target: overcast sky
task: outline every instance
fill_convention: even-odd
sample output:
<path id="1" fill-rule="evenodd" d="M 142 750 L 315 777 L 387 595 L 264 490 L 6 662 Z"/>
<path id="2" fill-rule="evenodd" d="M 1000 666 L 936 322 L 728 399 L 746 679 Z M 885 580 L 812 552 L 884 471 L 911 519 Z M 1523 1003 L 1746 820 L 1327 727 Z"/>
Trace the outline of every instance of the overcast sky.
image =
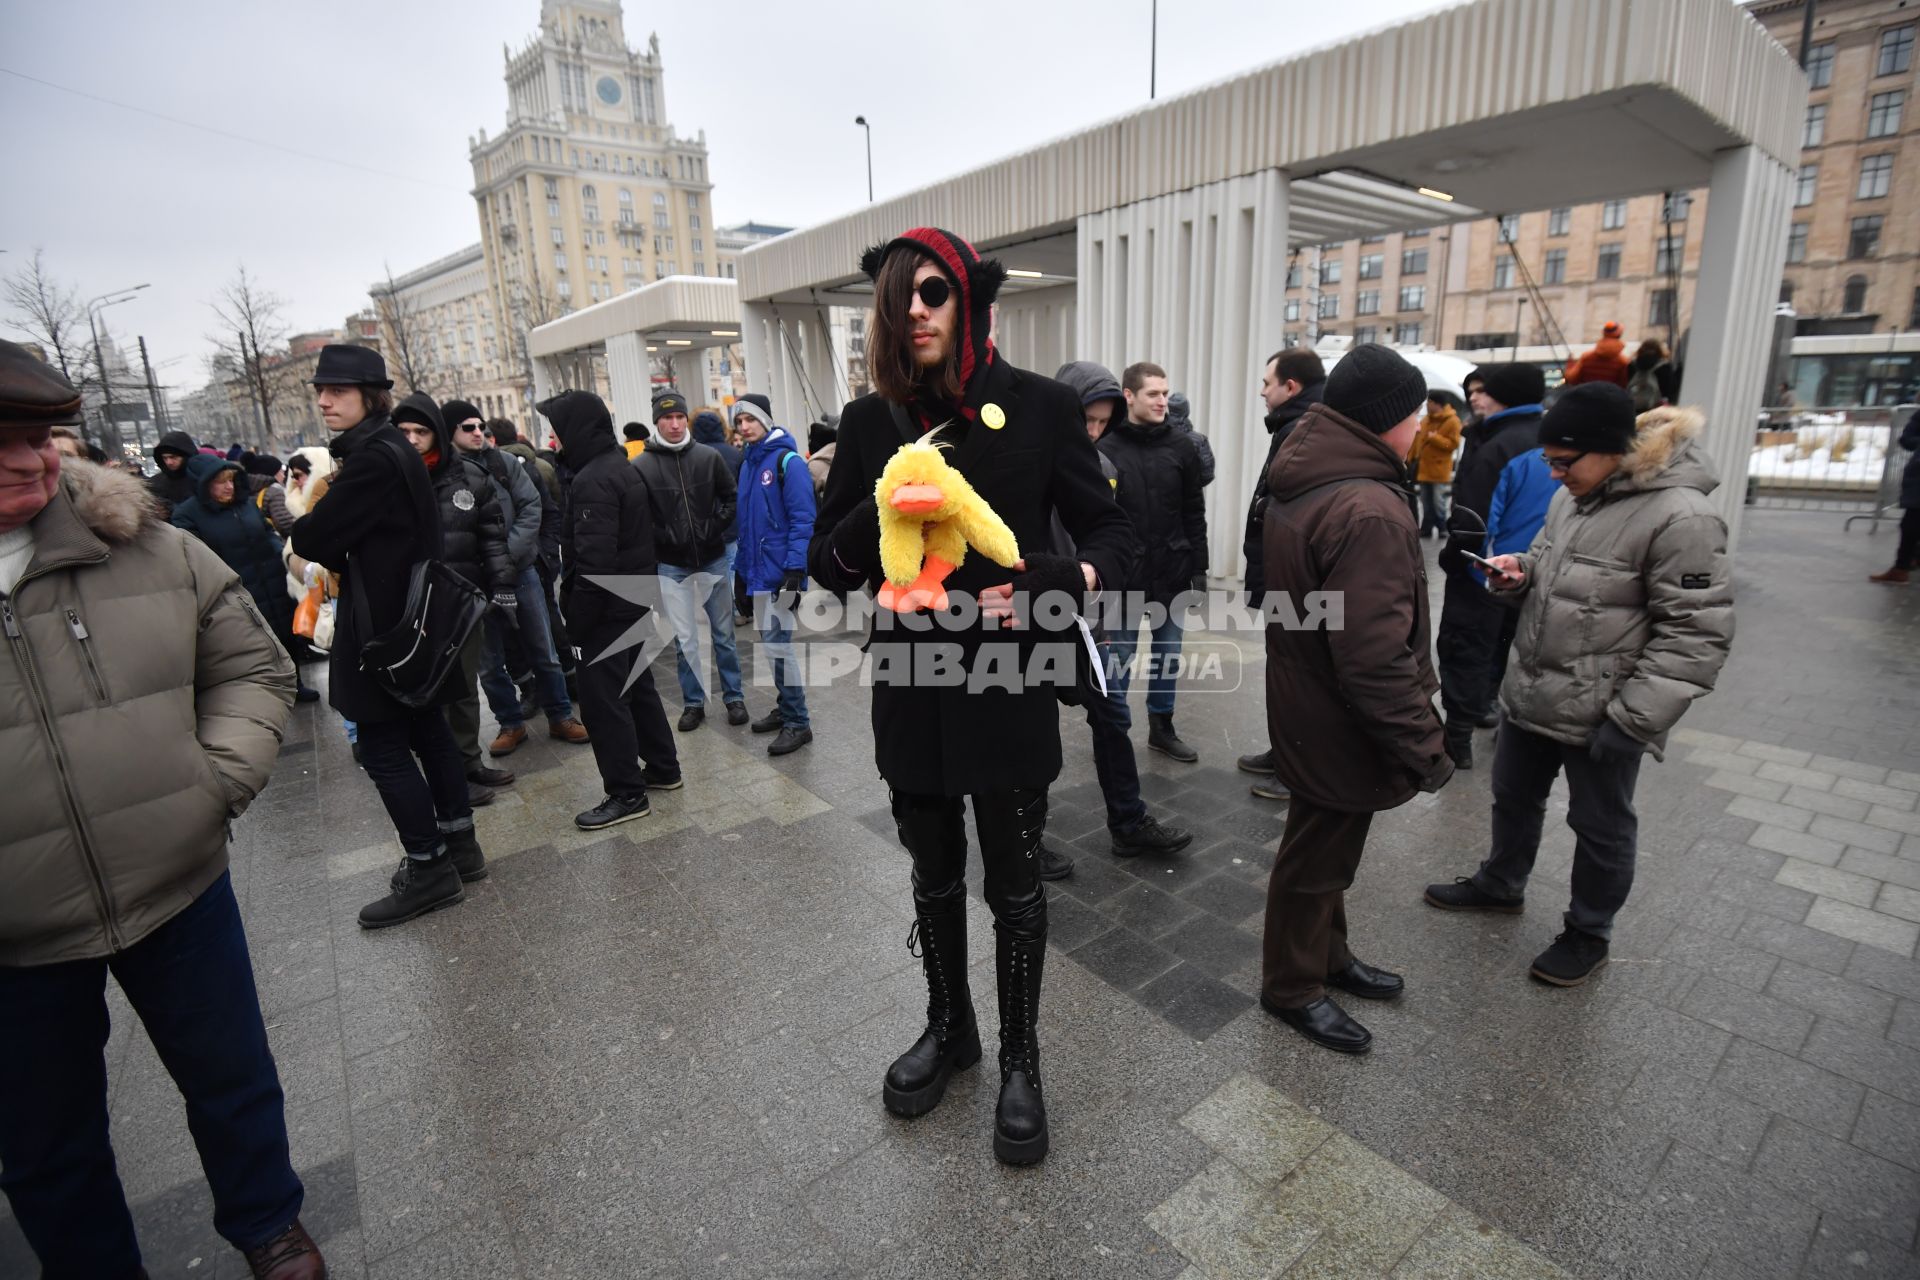
<path id="1" fill-rule="evenodd" d="M 539 0 L 333 0 L 320 6 L 217 0 L 165 4 L 66 0 L 0 5 L 0 99 L 7 195 L 0 203 L 0 271 L 14 272 L 35 248 L 87 297 L 150 281 L 137 301 L 102 311 L 116 336 L 146 335 L 162 382 L 184 391 L 204 383 L 210 297 L 241 262 L 284 301 L 292 330 L 338 327 L 389 265 L 400 274 L 478 239 L 467 138 L 506 123 L 501 44 L 518 48 L 538 26 Z M 707 134 L 715 221 L 807 226 L 865 202 L 865 156 L 856 113 L 873 122 L 875 193 L 882 199 L 1136 107 L 1148 98 L 1150 0 L 975 0 L 941 9 L 872 0 L 819 4 L 761 0 L 625 6 L 628 42 L 640 49 L 654 30 L 661 40 L 668 117 L 682 135 Z M 1253 66 L 1438 7 L 1432 0 L 1181 0 L 1160 6 L 1159 93 L 1167 97 Z M 9 75 L 15 72 L 141 109 L 110 105 Z M 225 137 L 142 113 L 151 111 L 273 145 Z"/>

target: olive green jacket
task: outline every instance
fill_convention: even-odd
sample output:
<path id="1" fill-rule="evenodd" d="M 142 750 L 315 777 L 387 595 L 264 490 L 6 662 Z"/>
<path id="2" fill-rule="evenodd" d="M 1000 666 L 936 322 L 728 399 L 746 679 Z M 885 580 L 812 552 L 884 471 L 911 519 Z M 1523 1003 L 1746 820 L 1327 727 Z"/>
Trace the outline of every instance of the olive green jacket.
<path id="1" fill-rule="evenodd" d="M 0 750 L 0 966 L 30 966 L 109 955 L 136 943 L 184 909 L 217 880 L 227 866 L 227 823 L 243 811 L 268 780 L 295 690 L 294 668 L 233 571 L 199 540 L 162 522 L 138 480 L 88 464 L 68 462 L 50 504 L 31 522 L 34 554 L 10 596 L 0 596 Z"/>

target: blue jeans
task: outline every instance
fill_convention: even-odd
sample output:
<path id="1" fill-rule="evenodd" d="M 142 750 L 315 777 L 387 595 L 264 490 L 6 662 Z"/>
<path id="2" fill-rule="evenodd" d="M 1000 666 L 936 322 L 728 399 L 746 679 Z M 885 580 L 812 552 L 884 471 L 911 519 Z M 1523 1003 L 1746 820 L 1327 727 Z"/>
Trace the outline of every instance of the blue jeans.
<path id="1" fill-rule="evenodd" d="M 531 565 L 520 574 L 516 583 L 517 631 L 532 668 L 539 700 L 550 721 L 571 719 L 573 712 L 551 633 L 543 586 L 535 568 Z M 480 683 L 502 730 L 523 727 L 524 720 L 518 691 L 506 669 L 504 639 L 505 621 L 496 610 L 489 610 L 485 620 Z"/>
<path id="2" fill-rule="evenodd" d="M 1124 693 L 1115 691 L 1110 678 L 1108 695 L 1103 696 L 1093 687 L 1083 689 L 1084 707 L 1091 734 L 1096 775 L 1106 807 L 1109 829 L 1124 834 L 1138 827 L 1148 814 L 1141 796 L 1136 760 L 1130 736 L 1131 715 Z M 1099 644 L 1102 668 L 1110 668 L 1107 642 Z"/>
<path id="3" fill-rule="evenodd" d="M 245 935 L 229 876 L 223 875 L 186 909 L 132 947 L 109 957 L 22 968 L 0 966 L 0 1181 L 19 1225 L 50 1280 L 84 1277 L 118 1280 L 133 1277 L 142 1260 L 110 1144 L 104 1047 L 110 1034 L 104 981 L 110 970 L 134 1008 L 180 1093 L 214 1203 L 214 1227 L 236 1249 L 257 1248 L 289 1226 L 301 1211 L 305 1189 L 291 1167 L 282 1091 L 260 1011 Z"/>
<path id="4" fill-rule="evenodd" d="M 756 600 L 755 616 L 760 625 L 760 636 L 770 662 L 778 692 L 777 705 L 784 727 L 798 729 L 810 728 L 810 721 L 799 669 L 792 646 L 794 623 L 792 610 L 781 608 L 771 601 L 762 609 Z"/>
<path id="5" fill-rule="evenodd" d="M 1173 715 L 1177 680 L 1174 673 L 1167 669 L 1173 657 L 1182 651 L 1184 627 L 1177 611 L 1169 610 L 1167 618 L 1158 626 L 1151 629 L 1151 653 L 1156 668 L 1149 680 L 1146 706 L 1150 715 Z M 1132 625 L 1123 625 L 1113 630 L 1108 639 L 1107 649 L 1111 656 L 1107 666 L 1109 691 L 1124 702 L 1130 687 L 1131 665 L 1136 653 L 1141 622 L 1137 621 Z"/>
<path id="6" fill-rule="evenodd" d="M 711 629 L 714 659 L 721 685 L 722 700 L 726 703 L 743 702 L 742 680 L 735 638 L 730 557 L 724 553 L 693 571 L 662 563 L 659 567 L 662 582 L 661 605 L 675 636 L 678 678 L 685 707 L 703 706 L 707 695 L 694 661 L 699 655 L 698 613 L 704 610 Z"/>

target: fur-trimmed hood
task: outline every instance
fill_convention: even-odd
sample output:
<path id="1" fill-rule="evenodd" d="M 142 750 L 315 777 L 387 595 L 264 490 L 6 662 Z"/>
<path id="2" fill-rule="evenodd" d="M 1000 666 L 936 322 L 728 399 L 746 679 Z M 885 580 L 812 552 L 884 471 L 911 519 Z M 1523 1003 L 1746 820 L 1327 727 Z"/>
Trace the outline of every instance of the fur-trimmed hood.
<path id="1" fill-rule="evenodd" d="M 1639 416 L 1634 441 L 1616 473 L 1602 489 L 1613 494 L 1688 487 L 1710 494 L 1720 482 L 1712 467 L 1695 442 L 1704 426 L 1704 417 L 1698 409 L 1664 405 Z"/>
<path id="2" fill-rule="evenodd" d="M 67 459 L 61 468 L 60 485 L 76 517 L 97 537 L 110 544 L 126 544 L 132 542 L 149 526 L 159 523 L 159 516 L 147 487 L 137 477 L 84 461 Z"/>

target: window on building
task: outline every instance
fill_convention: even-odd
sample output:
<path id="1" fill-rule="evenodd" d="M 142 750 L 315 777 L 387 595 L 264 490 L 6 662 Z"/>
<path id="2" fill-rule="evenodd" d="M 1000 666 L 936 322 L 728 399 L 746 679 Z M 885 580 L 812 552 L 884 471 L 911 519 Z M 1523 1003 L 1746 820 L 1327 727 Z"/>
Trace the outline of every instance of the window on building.
<path id="1" fill-rule="evenodd" d="M 1380 290 L 1361 290 L 1356 296 L 1355 315 L 1374 315 L 1380 312 Z"/>
<path id="2" fill-rule="evenodd" d="M 703 225 L 701 216 L 697 213 L 689 214 L 689 229 L 697 231 L 702 229 Z"/>
<path id="3" fill-rule="evenodd" d="M 1790 229 L 1786 260 L 1790 263 L 1802 263 L 1806 261 L 1810 223 L 1793 223 Z"/>
<path id="4" fill-rule="evenodd" d="M 703 253 L 703 241 L 699 238 L 691 238 L 691 252 L 696 255 Z"/>
<path id="5" fill-rule="evenodd" d="M 1851 219 L 1848 255 L 1849 259 L 1864 259 L 1876 256 L 1879 250 L 1881 234 L 1884 222 L 1884 215 L 1870 215 Z"/>
<path id="6" fill-rule="evenodd" d="M 1691 204 L 1691 197 L 1685 193 L 1677 193 L 1663 199 L 1660 222 L 1684 222 L 1687 218 Z"/>
<path id="7" fill-rule="evenodd" d="M 706 276 L 706 271 L 705 264 L 700 262 L 695 262 L 692 273 L 696 276 Z"/>
<path id="8" fill-rule="evenodd" d="M 606 238 L 606 232 L 602 230 L 593 232 L 595 243 L 599 246 L 603 246 L 607 243 Z"/>
<path id="9" fill-rule="evenodd" d="M 698 211 L 700 207 L 700 195 L 696 192 L 687 192 L 687 199 L 688 207 L 690 211 Z"/>
<path id="10" fill-rule="evenodd" d="M 654 216 L 654 226 L 658 229 L 665 229 L 671 226 L 670 217 L 665 211 L 657 211 Z"/>
<path id="11" fill-rule="evenodd" d="M 664 279 L 668 273 L 668 264 L 663 261 L 655 261 L 655 273 L 656 279 Z"/>
<path id="12" fill-rule="evenodd" d="M 618 203 L 623 206 L 631 206 L 633 202 L 631 190 L 623 187 L 618 190 Z"/>
<path id="13" fill-rule="evenodd" d="M 1778 297 L 1779 303 L 1791 305 L 1794 299 L 1795 289 L 1794 283 L 1790 280 L 1783 279 L 1781 285 Z"/>
<path id="14" fill-rule="evenodd" d="M 560 215 L 560 207 L 558 201 L 550 199 L 547 203 L 547 210 L 549 218 L 558 218 Z"/>
<path id="15" fill-rule="evenodd" d="M 1289 265 L 1285 287 L 1289 289 L 1296 289 L 1301 287 L 1303 282 L 1302 268 L 1296 260 Z"/>
<path id="16" fill-rule="evenodd" d="M 562 228 L 558 227 L 552 227 L 551 232 L 552 242 L 557 246 L 564 244 L 564 232 Z"/>
<path id="17" fill-rule="evenodd" d="M 1338 258 L 1332 258 L 1322 262 L 1319 269 L 1320 284 L 1324 286 L 1339 283 L 1342 277 L 1342 261 Z"/>
<path id="18" fill-rule="evenodd" d="M 1622 198 L 1604 202 L 1602 209 L 1601 229 L 1606 230 L 1616 230 L 1624 228 L 1626 220 L 1627 201 Z"/>
<path id="19" fill-rule="evenodd" d="M 599 219 L 599 213 L 597 205 L 583 205 L 583 220 L 589 223 L 597 223 Z"/>
<path id="20" fill-rule="evenodd" d="M 730 279 L 735 278 L 735 265 L 730 262 L 724 265 L 725 276 Z"/>
<path id="21" fill-rule="evenodd" d="M 1566 274 L 1567 251 L 1563 249 L 1555 249 L 1547 252 L 1544 261 L 1542 284 L 1560 284 L 1565 282 Z"/>
<path id="22" fill-rule="evenodd" d="M 1823 145 L 1828 108 L 1826 103 L 1809 104 L 1803 128 L 1802 148 L 1809 148 Z"/>
<path id="23" fill-rule="evenodd" d="M 1890 192 L 1893 154 L 1883 154 L 1862 158 L 1856 193 L 1858 199 L 1884 198 Z"/>
<path id="24" fill-rule="evenodd" d="M 1424 237 L 1430 234 L 1431 229 L 1426 227 L 1420 227 L 1407 230 L 1403 234 L 1403 240 Z"/>
<path id="25" fill-rule="evenodd" d="M 556 292 L 559 297 L 564 298 L 570 298 L 572 294 L 572 287 L 570 281 L 561 278 L 556 285 Z"/>
<path id="26" fill-rule="evenodd" d="M 1810 207 L 1814 202 L 1816 194 L 1819 168 L 1818 164 L 1804 164 L 1799 168 L 1795 197 L 1795 207 Z"/>
<path id="27" fill-rule="evenodd" d="M 1378 326 L 1371 325 L 1355 326 L 1352 337 L 1355 345 L 1378 342 Z"/>
<path id="28" fill-rule="evenodd" d="M 1384 254 L 1370 254 L 1360 256 L 1359 262 L 1358 279 L 1378 279 L 1384 274 Z"/>
<path id="29" fill-rule="evenodd" d="M 1425 274 L 1428 268 L 1428 250 L 1424 248 L 1403 250 L 1400 272 L 1403 276 Z"/>
<path id="30" fill-rule="evenodd" d="M 597 189 L 591 184 L 585 184 L 581 189 L 581 197 L 584 202 L 591 203 L 597 199 Z"/>
<path id="31" fill-rule="evenodd" d="M 1911 24 L 1886 30 L 1882 34 L 1879 44 L 1875 75 L 1880 76 L 1905 73 L 1911 68 L 1916 28 Z"/>
<path id="32" fill-rule="evenodd" d="M 1809 47 L 1805 67 L 1805 71 L 1808 77 L 1810 86 L 1815 89 L 1829 87 L 1832 82 L 1835 48 L 1832 41 Z"/>
<path id="33" fill-rule="evenodd" d="M 1920 329 L 1920 287 L 1916 287 L 1907 329 Z"/>
<path id="34" fill-rule="evenodd" d="M 1596 279 L 1603 280 L 1618 279 L 1620 274 L 1622 246 L 1618 243 L 1599 244 L 1596 261 Z"/>
<path id="35" fill-rule="evenodd" d="M 1866 134 L 1868 138 L 1892 136 L 1900 130 L 1905 91 L 1895 90 L 1874 94 L 1871 99 Z"/>
<path id="36" fill-rule="evenodd" d="M 1284 321 L 1289 322 L 1295 322 L 1300 319 L 1301 309 L 1301 300 L 1297 298 L 1289 298 L 1285 300 L 1284 311 Z"/>
<path id="37" fill-rule="evenodd" d="M 1549 214 L 1547 234 L 1551 237 L 1566 236 L 1570 230 L 1571 209 L 1566 207 L 1552 209 Z"/>
<path id="38" fill-rule="evenodd" d="M 1684 236 L 1659 237 L 1656 243 L 1655 273 L 1664 275 L 1680 270 L 1684 252 Z"/>
<path id="39" fill-rule="evenodd" d="M 1498 221 L 1498 230 L 1499 240 L 1503 243 L 1511 243 L 1516 240 L 1519 227 L 1519 214 L 1508 214 L 1500 217 Z"/>
<path id="40" fill-rule="evenodd" d="M 1408 285 L 1401 288 L 1399 292 L 1398 309 L 1403 312 L 1416 312 L 1425 310 L 1425 296 L 1426 290 L 1424 285 Z"/>
<path id="41" fill-rule="evenodd" d="M 556 179 L 549 178 L 544 180 L 544 190 L 545 198 L 549 200 L 556 200 L 558 195 Z"/>
<path id="42" fill-rule="evenodd" d="M 1844 286 L 1842 308 L 1844 313 L 1857 315 L 1865 312 L 1868 282 L 1865 276 L 1856 275 L 1848 278 Z"/>
<path id="43" fill-rule="evenodd" d="M 664 208 L 667 203 L 667 196 L 662 192 L 655 191 L 653 194 L 652 202 L 656 208 Z"/>
<path id="44" fill-rule="evenodd" d="M 1362 237 L 1361 244 L 1371 244 L 1384 242 L 1385 238 L 1384 234 L 1375 234 Z"/>
<path id="45" fill-rule="evenodd" d="M 557 270 L 561 271 L 565 271 L 567 267 L 567 261 L 564 251 L 556 251 L 554 255 L 554 264 Z"/>
<path id="46" fill-rule="evenodd" d="M 1674 290 L 1665 288 L 1653 290 L 1649 296 L 1649 307 L 1647 323 L 1651 326 L 1671 326 L 1674 321 Z"/>
<path id="47" fill-rule="evenodd" d="M 1395 331 L 1395 343 L 1401 345 L 1418 345 L 1422 340 L 1423 325 L 1418 322 L 1397 324 Z"/>
<path id="48" fill-rule="evenodd" d="M 579 154 L 577 148 L 568 148 L 569 163 L 572 167 L 576 168 L 580 167 Z"/>
<path id="49" fill-rule="evenodd" d="M 1323 320 L 1337 319 L 1339 315 L 1339 298 L 1337 294 L 1325 294 L 1320 297 L 1318 304 L 1318 317 Z"/>
<path id="50" fill-rule="evenodd" d="M 1515 269 L 1514 260 L 1511 254 L 1504 254 L 1496 259 L 1493 278 L 1493 288 L 1498 289 L 1508 289 L 1514 287 Z"/>

